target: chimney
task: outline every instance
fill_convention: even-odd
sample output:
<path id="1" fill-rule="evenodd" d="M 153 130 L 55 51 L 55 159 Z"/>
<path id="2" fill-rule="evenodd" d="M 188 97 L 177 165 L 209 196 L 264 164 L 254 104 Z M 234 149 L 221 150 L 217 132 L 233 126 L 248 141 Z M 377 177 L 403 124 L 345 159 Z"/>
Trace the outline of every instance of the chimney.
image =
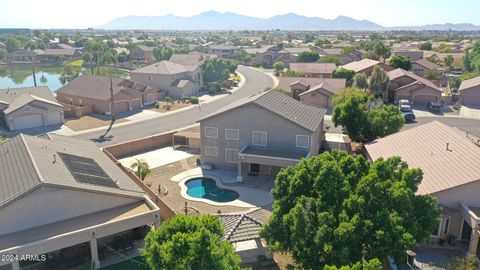
<path id="1" fill-rule="evenodd" d="M 53 162 L 55 165 L 57 156 L 56 154 L 53 154 Z"/>

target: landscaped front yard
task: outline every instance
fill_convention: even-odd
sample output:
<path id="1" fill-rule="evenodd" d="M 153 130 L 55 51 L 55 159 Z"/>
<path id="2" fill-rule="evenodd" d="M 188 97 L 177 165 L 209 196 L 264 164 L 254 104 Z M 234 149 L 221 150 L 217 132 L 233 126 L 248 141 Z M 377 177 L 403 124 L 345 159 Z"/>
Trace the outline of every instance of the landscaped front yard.
<path id="1" fill-rule="evenodd" d="M 158 112 L 163 112 L 161 113 L 173 111 L 192 105 L 193 104 L 185 102 L 177 101 L 171 102 L 161 101 L 157 101 L 159 105 L 159 108 L 154 108 L 156 107 L 151 108 L 150 110 Z"/>
<path id="2" fill-rule="evenodd" d="M 81 131 L 95 128 L 107 126 L 111 123 L 109 119 L 101 119 L 94 116 L 88 115 L 75 119 L 67 119 L 65 123 L 66 126 L 74 131 Z M 122 118 L 115 120 L 115 124 L 122 123 L 122 122 L 126 122 L 129 120 Z"/>

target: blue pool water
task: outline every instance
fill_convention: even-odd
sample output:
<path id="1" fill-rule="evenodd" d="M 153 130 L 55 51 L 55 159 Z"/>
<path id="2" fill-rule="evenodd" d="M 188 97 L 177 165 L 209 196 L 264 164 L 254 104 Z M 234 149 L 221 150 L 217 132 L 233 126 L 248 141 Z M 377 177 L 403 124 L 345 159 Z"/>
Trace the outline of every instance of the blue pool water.
<path id="1" fill-rule="evenodd" d="M 197 198 L 201 198 L 211 200 L 211 201 L 223 203 L 224 202 L 229 202 L 235 200 L 239 197 L 238 193 L 234 191 L 218 187 L 213 179 L 207 178 L 196 178 L 186 181 L 185 184 L 187 187 L 187 195 Z"/>

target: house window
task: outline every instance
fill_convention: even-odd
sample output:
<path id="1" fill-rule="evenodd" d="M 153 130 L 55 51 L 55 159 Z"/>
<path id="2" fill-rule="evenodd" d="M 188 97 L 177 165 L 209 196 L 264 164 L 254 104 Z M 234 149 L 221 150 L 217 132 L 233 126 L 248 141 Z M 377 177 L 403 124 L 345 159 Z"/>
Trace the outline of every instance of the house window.
<path id="1" fill-rule="evenodd" d="M 448 216 L 445 220 L 444 225 L 443 235 L 446 236 L 448 234 L 449 228 L 449 223 L 450 219 Z"/>
<path id="2" fill-rule="evenodd" d="M 148 75 L 148 80 L 151 80 L 149 81 L 153 80 L 153 79 L 152 75 Z"/>
<path id="3" fill-rule="evenodd" d="M 30 106 L 25 106 L 24 108 L 24 112 L 31 112 L 32 110 Z"/>
<path id="4" fill-rule="evenodd" d="M 305 135 L 296 135 L 296 147 L 303 148 L 309 148 L 309 136 Z"/>
<path id="5" fill-rule="evenodd" d="M 205 146 L 205 150 L 204 152 L 206 156 L 218 156 L 218 148 L 216 147 Z"/>
<path id="6" fill-rule="evenodd" d="M 239 150 L 237 149 L 232 149 L 226 148 L 225 151 L 225 161 L 228 163 L 237 163 L 238 161 L 238 154 Z"/>
<path id="7" fill-rule="evenodd" d="M 259 131 L 253 131 L 252 134 L 252 144 L 258 146 L 267 146 L 267 132 Z"/>
<path id="8" fill-rule="evenodd" d="M 441 236 L 440 235 L 440 231 L 441 219 L 438 219 L 437 221 L 437 225 L 433 231 L 432 232 L 432 236 L 437 237 Z"/>
<path id="9" fill-rule="evenodd" d="M 79 99 L 78 102 L 81 106 L 83 102 L 82 99 Z"/>
<path id="10" fill-rule="evenodd" d="M 218 138 L 218 128 L 214 127 L 205 127 L 205 137 L 208 138 Z"/>
<path id="11" fill-rule="evenodd" d="M 225 129 L 225 139 L 228 140 L 239 140 L 239 130 L 237 129 Z"/>

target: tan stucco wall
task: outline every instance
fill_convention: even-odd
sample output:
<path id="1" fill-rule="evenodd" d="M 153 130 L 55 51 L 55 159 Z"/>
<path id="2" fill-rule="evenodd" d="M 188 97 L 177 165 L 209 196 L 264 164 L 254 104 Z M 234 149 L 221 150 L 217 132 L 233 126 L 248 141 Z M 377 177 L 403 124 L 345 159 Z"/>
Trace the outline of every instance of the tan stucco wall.
<path id="1" fill-rule="evenodd" d="M 42 115 L 43 123 L 39 123 L 38 127 L 63 124 L 64 120 L 63 107 L 57 106 L 50 104 L 38 101 L 33 101 L 26 106 L 30 106 L 31 110 L 30 112 L 25 112 L 24 109 L 25 106 L 6 115 L 5 116 L 5 120 L 7 127 L 11 130 L 16 130 L 14 123 L 14 118 L 20 116 L 35 114 L 39 114 Z M 53 113 L 60 114 L 59 121 L 52 121 L 53 118 L 48 116 Z"/>
<path id="2" fill-rule="evenodd" d="M 480 86 L 478 86 L 468 89 L 467 89 L 460 91 L 460 103 L 466 105 L 480 106 Z"/>
<path id="3" fill-rule="evenodd" d="M 202 162 L 214 164 L 215 168 L 237 170 L 237 163 L 225 163 L 225 148 L 236 149 L 240 151 L 245 147 L 252 144 L 252 131 L 267 131 L 267 149 L 277 151 L 304 153 L 310 152 L 316 155 L 323 137 L 323 120 L 319 125 L 319 129 L 315 132 L 309 131 L 279 116 L 253 104 L 249 104 L 244 106 L 204 120 L 200 122 L 201 134 Z M 310 137 L 310 149 L 296 147 L 296 135 L 306 135 Z M 232 129 L 239 129 L 239 141 L 225 140 L 225 128 Z M 214 127 L 218 128 L 218 138 L 205 138 L 205 127 Z M 209 146 L 218 147 L 218 157 L 205 155 L 205 146 Z"/>
<path id="4" fill-rule="evenodd" d="M 149 74 L 134 72 L 131 73 L 132 80 L 134 80 L 158 89 L 169 92 L 168 95 L 174 98 L 179 98 L 183 95 L 196 95 L 201 86 L 201 83 L 196 81 L 196 80 L 201 72 L 201 68 L 197 68 L 194 72 L 186 72 L 175 74 Z M 190 80 L 195 83 L 191 86 L 182 89 L 171 86 L 173 82 L 178 80 Z"/>
<path id="5" fill-rule="evenodd" d="M 306 104 L 307 104 L 324 108 L 333 108 L 333 103 L 331 98 L 332 94 L 329 95 L 328 92 L 322 91 L 315 91 L 317 92 L 305 94 L 301 96 L 300 97 L 300 101 L 301 101 Z"/>
<path id="6" fill-rule="evenodd" d="M 0 223 L 0 235 L 22 230 L 82 215 L 99 211 L 134 202 L 140 200 L 124 197 L 107 195 L 96 193 L 51 187 L 42 187 L 19 199 L 4 208 L 0 208 L 0 217 L 3 219 Z"/>

